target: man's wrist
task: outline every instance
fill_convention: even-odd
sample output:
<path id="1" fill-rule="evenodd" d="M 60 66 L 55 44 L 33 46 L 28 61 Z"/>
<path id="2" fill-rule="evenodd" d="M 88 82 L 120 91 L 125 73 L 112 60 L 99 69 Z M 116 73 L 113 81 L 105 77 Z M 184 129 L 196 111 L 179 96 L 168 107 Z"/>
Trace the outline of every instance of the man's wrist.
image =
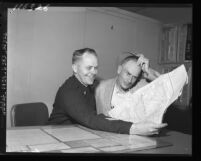
<path id="1" fill-rule="evenodd" d="M 132 134 L 130 135 L 135 134 L 136 129 L 135 131 L 136 126 L 135 128 L 135 126 L 137 125 L 133 124 L 132 124 L 130 128 L 129 134 Z"/>
<path id="2" fill-rule="evenodd" d="M 149 73 L 145 72 L 143 72 L 143 76 L 144 78 L 148 78 Z"/>

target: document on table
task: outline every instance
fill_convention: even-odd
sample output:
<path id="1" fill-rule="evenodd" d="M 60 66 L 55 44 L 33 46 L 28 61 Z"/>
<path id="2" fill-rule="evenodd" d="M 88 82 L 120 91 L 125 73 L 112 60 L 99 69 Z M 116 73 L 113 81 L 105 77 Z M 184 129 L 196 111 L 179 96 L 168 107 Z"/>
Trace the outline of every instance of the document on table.
<path id="1" fill-rule="evenodd" d="M 115 152 L 125 150 L 129 149 L 127 148 L 129 147 L 122 145 L 117 145 L 119 146 L 107 147 L 100 148 L 100 150 L 107 152 Z"/>
<path id="2" fill-rule="evenodd" d="M 101 137 L 92 133 L 82 129 L 78 127 L 66 127 L 66 128 L 50 129 L 44 129 L 46 132 L 52 135 L 61 141 L 64 142 L 76 140 L 80 140 L 93 139 L 99 138 Z"/>
<path id="3" fill-rule="evenodd" d="M 46 152 L 50 151 L 59 150 L 70 149 L 71 147 L 63 143 L 59 142 L 59 143 L 43 144 L 39 145 L 32 145 L 28 147 L 30 148 L 32 152 Z"/>
<path id="4" fill-rule="evenodd" d="M 15 146 L 32 145 L 42 144 L 53 143 L 58 143 L 58 141 L 41 130 L 39 129 L 15 129 L 11 130 L 7 129 L 6 131 L 7 133 L 6 142 L 7 146 Z"/>
<path id="5" fill-rule="evenodd" d="M 120 144 L 109 139 L 99 138 L 101 139 L 94 139 L 86 140 L 82 141 L 90 145 L 91 146 L 98 148 L 103 147 L 108 147 L 109 145 L 109 147 L 113 146 L 120 145 Z"/>
<path id="6" fill-rule="evenodd" d="M 29 146 L 23 145 L 9 145 L 11 146 L 6 146 L 6 152 L 29 152 L 30 151 L 28 147 Z"/>
<path id="7" fill-rule="evenodd" d="M 64 150 L 61 150 L 61 152 L 66 153 L 96 153 L 101 152 L 99 150 L 92 147 L 84 147 L 80 148 L 76 148 Z"/>
<path id="8" fill-rule="evenodd" d="M 129 96 L 124 97 L 123 101 L 119 102 L 119 104 L 109 111 L 109 115 L 114 118 L 132 122 L 136 123 L 138 122 L 147 121 L 151 121 L 157 123 L 161 123 L 162 121 L 163 116 L 166 110 L 169 106 L 172 103 L 181 95 L 184 85 L 188 83 L 188 76 L 184 65 L 181 65 L 169 73 L 163 74 L 156 79 L 150 83 L 139 89 L 128 97 Z"/>
<path id="9" fill-rule="evenodd" d="M 132 151 L 138 150 L 142 150 L 146 149 L 155 148 L 157 147 L 157 141 L 153 139 L 147 137 L 134 135 L 120 135 L 122 136 L 115 135 L 114 137 L 110 137 L 110 140 L 114 142 L 118 143 L 118 145 L 114 146 L 101 147 L 100 149 L 103 151 L 108 152 L 115 152 L 128 150 L 127 151 L 133 150 Z"/>

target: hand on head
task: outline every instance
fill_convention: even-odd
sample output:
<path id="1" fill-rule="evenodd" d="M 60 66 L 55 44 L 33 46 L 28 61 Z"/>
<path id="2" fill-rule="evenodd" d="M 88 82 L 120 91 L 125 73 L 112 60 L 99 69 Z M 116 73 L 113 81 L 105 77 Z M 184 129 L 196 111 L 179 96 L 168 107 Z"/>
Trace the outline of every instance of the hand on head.
<path id="1" fill-rule="evenodd" d="M 145 58 L 143 54 L 139 54 L 136 56 L 139 56 L 137 63 L 139 65 L 142 67 L 143 75 L 145 78 L 151 80 L 151 81 L 155 79 L 160 76 L 160 73 L 154 70 L 149 67 L 149 60 L 146 58 Z"/>
<path id="2" fill-rule="evenodd" d="M 137 56 L 139 56 L 137 63 L 139 65 L 142 67 L 142 71 L 148 73 L 149 69 L 149 60 L 146 58 L 145 58 L 143 54 L 137 54 Z"/>

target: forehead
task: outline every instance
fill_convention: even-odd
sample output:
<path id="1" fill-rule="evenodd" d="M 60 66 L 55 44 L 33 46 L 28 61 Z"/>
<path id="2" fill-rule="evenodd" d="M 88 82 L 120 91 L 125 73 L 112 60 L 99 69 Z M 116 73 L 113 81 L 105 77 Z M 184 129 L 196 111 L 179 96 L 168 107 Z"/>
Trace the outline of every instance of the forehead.
<path id="1" fill-rule="evenodd" d="M 80 60 L 80 63 L 87 65 L 97 65 L 98 61 L 96 56 L 90 53 L 86 52 L 87 53 L 84 53 Z"/>
<path id="2" fill-rule="evenodd" d="M 141 69 L 140 65 L 137 64 L 137 61 L 133 60 L 130 60 L 123 65 L 123 69 L 130 73 L 130 74 L 134 75 L 138 75 L 140 73 Z"/>

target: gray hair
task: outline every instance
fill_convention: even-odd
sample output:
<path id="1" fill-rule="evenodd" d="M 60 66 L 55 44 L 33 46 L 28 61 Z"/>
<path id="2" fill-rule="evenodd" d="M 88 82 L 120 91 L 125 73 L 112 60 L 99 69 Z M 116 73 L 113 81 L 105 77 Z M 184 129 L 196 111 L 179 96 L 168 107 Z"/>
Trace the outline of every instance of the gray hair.
<path id="1" fill-rule="evenodd" d="M 121 60 L 119 65 L 123 65 L 127 62 L 131 60 L 136 61 L 137 62 L 139 57 L 135 55 L 131 55 L 129 56 L 128 56 Z"/>
<path id="2" fill-rule="evenodd" d="M 72 60 L 72 64 L 73 64 L 79 60 L 80 60 L 80 59 L 83 55 L 83 54 L 87 52 L 97 57 L 98 57 L 96 51 L 94 49 L 88 48 L 82 48 L 84 49 L 75 50 L 73 53 Z"/>

